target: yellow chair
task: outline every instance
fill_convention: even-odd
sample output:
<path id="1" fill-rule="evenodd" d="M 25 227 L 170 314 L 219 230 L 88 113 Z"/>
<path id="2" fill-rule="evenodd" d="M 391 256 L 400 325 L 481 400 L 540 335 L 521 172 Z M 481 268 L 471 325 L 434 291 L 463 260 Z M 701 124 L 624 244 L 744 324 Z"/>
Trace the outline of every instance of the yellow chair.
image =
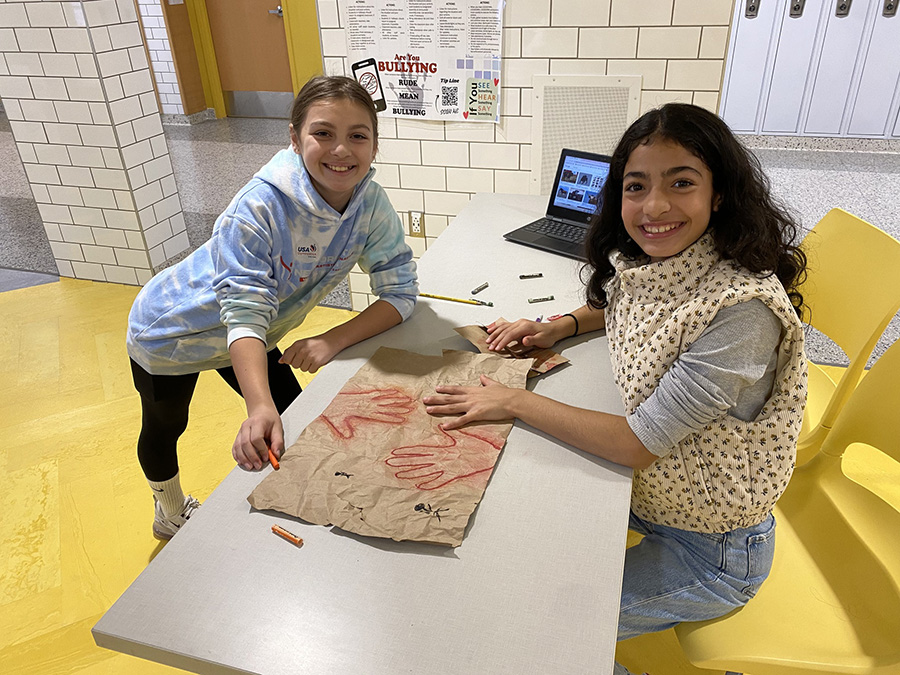
<path id="1" fill-rule="evenodd" d="M 900 242 L 877 228 L 841 209 L 835 208 L 828 212 L 803 241 L 802 247 L 809 259 L 808 275 L 800 290 L 808 307 L 804 320 L 836 343 L 849 358 L 849 366 L 837 381 L 833 380 L 823 368 L 813 363 L 809 364 L 808 400 L 797 451 L 797 465 L 803 464 L 817 453 L 841 409 L 859 381 L 872 351 L 887 325 L 900 307 Z"/>
<path id="2" fill-rule="evenodd" d="M 873 459 L 882 459 L 900 475 L 900 341 L 891 346 L 859 383 L 826 439 L 819 454 L 796 471 L 785 493 L 776 506 L 776 550 L 772 571 L 757 596 L 747 605 L 716 621 L 680 624 L 675 631 L 689 662 L 701 668 L 747 672 L 756 675 L 783 675 L 793 671 L 896 675 L 900 670 L 900 503 L 895 492 L 887 492 L 895 505 L 845 475 L 841 463 L 846 448 L 863 443 Z"/>

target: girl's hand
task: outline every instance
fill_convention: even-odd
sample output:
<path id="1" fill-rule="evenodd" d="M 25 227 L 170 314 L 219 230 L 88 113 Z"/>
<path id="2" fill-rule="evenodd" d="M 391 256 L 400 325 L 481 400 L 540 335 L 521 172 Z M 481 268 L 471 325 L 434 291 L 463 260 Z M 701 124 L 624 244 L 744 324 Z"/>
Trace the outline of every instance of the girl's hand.
<path id="1" fill-rule="evenodd" d="M 304 372 L 315 373 L 321 367 L 329 363 L 340 350 L 329 340 L 317 336 L 296 341 L 284 351 L 279 363 L 287 364 Z"/>
<path id="2" fill-rule="evenodd" d="M 471 422 L 508 420 L 514 417 L 512 410 L 514 398 L 523 390 L 512 389 L 502 385 L 484 375 L 480 376 L 482 387 L 469 387 L 441 385 L 435 389 L 437 395 L 425 397 L 422 402 L 426 405 L 426 412 L 432 415 L 459 415 L 461 416 L 440 425 L 441 429 L 447 431 L 460 428 Z"/>
<path id="3" fill-rule="evenodd" d="M 269 462 L 268 451 L 270 447 L 276 458 L 280 458 L 284 450 L 284 433 L 281 418 L 277 411 L 274 407 L 264 407 L 250 414 L 241 426 L 233 445 L 232 452 L 235 461 L 247 470 L 258 470 Z"/>
<path id="4" fill-rule="evenodd" d="M 503 350 L 512 342 L 517 341 L 525 347 L 533 347 L 548 348 L 566 335 L 558 335 L 560 326 L 554 326 L 555 322 L 539 322 L 520 319 L 512 323 L 501 320 L 497 321 L 486 327 L 489 334 L 487 341 L 490 350 L 495 351 Z"/>

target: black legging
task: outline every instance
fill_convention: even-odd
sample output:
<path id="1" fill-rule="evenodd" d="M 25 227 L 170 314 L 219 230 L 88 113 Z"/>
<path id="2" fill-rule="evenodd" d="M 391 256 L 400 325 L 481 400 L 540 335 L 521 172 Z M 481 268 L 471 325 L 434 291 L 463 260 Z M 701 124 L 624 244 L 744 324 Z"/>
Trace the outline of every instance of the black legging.
<path id="1" fill-rule="evenodd" d="M 138 458 L 146 477 L 151 481 L 160 482 L 173 478 L 178 473 L 177 441 L 187 427 L 189 408 L 199 373 L 171 376 L 152 375 L 132 360 L 131 364 L 134 384 L 141 397 L 142 411 L 142 427 L 138 442 Z M 267 353 L 269 387 L 278 412 L 283 413 L 302 391 L 290 365 L 277 363 L 282 353 L 276 348 Z M 229 366 L 216 370 L 239 395 L 241 390 L 233 368 Z"/>

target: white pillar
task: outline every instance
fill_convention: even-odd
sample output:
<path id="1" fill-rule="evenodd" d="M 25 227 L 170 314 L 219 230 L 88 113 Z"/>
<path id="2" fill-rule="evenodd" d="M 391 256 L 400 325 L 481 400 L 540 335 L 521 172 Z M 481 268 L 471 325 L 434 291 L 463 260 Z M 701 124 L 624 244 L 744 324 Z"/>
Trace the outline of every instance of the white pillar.
<path id="1" fill-rule="evenodd" d="M 0 2 L 0 95 L 61 276 L 143 285 L 164 262 L 190 247 L 144 44 L 133 0 L 86 0 L 78 2 Z"/>

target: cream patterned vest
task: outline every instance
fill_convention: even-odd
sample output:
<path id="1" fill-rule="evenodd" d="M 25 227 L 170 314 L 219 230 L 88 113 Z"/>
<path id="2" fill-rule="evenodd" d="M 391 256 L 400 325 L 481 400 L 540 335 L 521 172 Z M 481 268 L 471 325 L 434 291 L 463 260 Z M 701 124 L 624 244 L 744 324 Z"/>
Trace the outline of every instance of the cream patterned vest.
<path id="1" fill-rule="evenodd" d="M 719 309 L 757 297 L 776 313 L 783 326 L 773 392 L 755 421 L 746 422 L 727 415 L 681 441 L 671 452 L 645 469 L 634 471 L 631 507 L 637 515 L 650 522 L 692 531 L 720 533 L 757 524 L 764 520 L 788 484 L 793 469 L 806 396 L 806 360 L 803 348 L 803 327 L 777 277 L 759 278 L 734 262 L 722 260 L 715 250 L 709 233 L 678 255 L 657 263 L 642 264 L 615 256 L 613 262 L 618 273 L 610 282 L 606 320 L 613 371 L 628 415 L 652 394 L 662 376 L 710 324 Z"/>

